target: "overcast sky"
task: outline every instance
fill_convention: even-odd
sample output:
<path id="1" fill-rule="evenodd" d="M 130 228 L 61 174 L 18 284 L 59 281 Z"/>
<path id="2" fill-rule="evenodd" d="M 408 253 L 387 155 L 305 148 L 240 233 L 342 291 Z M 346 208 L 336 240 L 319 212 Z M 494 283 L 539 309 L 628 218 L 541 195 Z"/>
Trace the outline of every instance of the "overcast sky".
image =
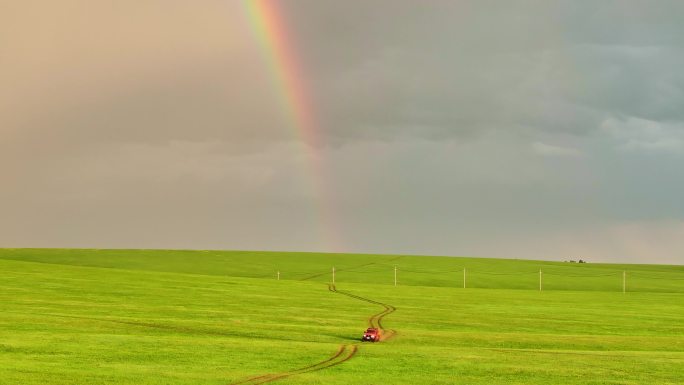
<path id="1" fill-rule="evenodd" d="M 253 32 L 243 1 L 117 0 L 1 0 L 0 13 L 0 247 L 192 248 L 366 252 L 654 263 L 684 264 L 684 1 L 518 1 L 282 0 L 279 6 L 319 128 L 320 143 L 312 158 L 281 108 L 282 90 L 275 85 L 269 61 Z M 311 172 L 312 163 L 322 168 L 320 176 Z"/>

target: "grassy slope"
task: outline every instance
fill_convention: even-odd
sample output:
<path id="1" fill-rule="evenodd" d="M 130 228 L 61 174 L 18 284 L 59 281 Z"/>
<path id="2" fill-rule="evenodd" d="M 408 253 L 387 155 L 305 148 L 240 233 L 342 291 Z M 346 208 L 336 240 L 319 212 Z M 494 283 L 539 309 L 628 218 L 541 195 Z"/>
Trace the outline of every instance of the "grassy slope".
<path id="1" fill-rule="evenodd" d="M 684 375 L 684 269 L 680 266 L 571 264 L 525 261 L 382 256 L 176 251 L 0 250 L 0 384 L 225 384 L 242 377 L 306 366 L 333 354 L 341 343 L 353 343 L 365 326 L 366 318 L 379 307 L 326 291 L 328 275 L 297 281 L 338 266 L 338 288 L 395 305 L 398 310 L 386 319 L 385 326 L 398 330 L 398 338 L 377 345 L 364 344 L 356 357 L 343 365 L 279 381 L 283 384 L 454 384 L 679 384 Z M 515 289 L 536 288 L 539 267 L 545 271 L 546 289 L 574 287 L 586 291 L 557 291 L 460 289 L 464 265 L 469 270 L 469 286 Z M 628 269 L 632 293 L 621 294 L 621 270 Z M 400 266 L 400 287 L 391 286 L 393 265 Z M 274 271 L 278 268 L 288 280 L 274 281 Z"/>
<path id="2" fill-rule="evenodd" d="M 118 250 L 0 249 L 0 258 L 27 261 L 96 267 L 105 267 L 132 270 L 152 271 L 261 278 L 275 278 L 279 269 L 283 280 L 299 280 L 319 275 L 308 280 L 323 282 L 330 281 L 331 266 L 337 267 L 337 282 L 392 284 L 394 266 L 398 267 L 399 282 L 403 285 L 450 287 L 463 287 L 463 269 L 467 268 L 467 284 L 468 288 L 538 289 L 538 270 L 543 269 L 544 288 L 551 290 L 577 290 L 622 291 L 622 271 L 628 271 L 628 291 L 671 292 L 684 292 L 684 265 L 583 264 L 527 260 L 513 260 L 476 258 L 341 254 L 255 252 L 237 251 Z"/>

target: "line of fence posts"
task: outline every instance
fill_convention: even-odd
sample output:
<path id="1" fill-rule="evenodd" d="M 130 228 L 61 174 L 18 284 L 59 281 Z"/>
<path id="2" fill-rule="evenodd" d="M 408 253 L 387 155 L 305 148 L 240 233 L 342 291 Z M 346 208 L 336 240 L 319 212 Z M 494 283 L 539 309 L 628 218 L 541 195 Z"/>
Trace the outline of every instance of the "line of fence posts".
<path id="1" fill-rule="evenodd" d="M 622 279 L 623 277 L 622 284 L 622 291 L 624 295 L 626 292 L 626 270 L 623 270 Z M 543 291 L 543 273 L 540 267 L 539 274 L 539 292 Z M 397 281 L 398 267 L 394 265 L 394 286 L 397 287 Z M 466 274 L 466 268 L 463 268 L 463 286 L 464 290 L 467 287 L 466 282 L 467 275 Z M 332 270 L 332 284 L 335 284 L 335 268 L 333 265 Z M 281 273 L 278 269 L 277 274 L 277 279 L 279 282 Z"/>

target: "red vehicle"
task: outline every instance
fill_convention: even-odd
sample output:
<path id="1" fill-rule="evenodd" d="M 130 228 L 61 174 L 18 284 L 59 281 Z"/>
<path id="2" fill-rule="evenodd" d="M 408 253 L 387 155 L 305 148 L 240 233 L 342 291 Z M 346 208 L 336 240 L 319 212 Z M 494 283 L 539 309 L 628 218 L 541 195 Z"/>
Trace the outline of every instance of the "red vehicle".
<path id="1" fill-rule="evenodd" d="M 368 328 L 364 333 L 362 339 L 360 340 L 364 341 L 377 342 L 380 340 L 381 334 L 380 329 L 376 328 Z"/>

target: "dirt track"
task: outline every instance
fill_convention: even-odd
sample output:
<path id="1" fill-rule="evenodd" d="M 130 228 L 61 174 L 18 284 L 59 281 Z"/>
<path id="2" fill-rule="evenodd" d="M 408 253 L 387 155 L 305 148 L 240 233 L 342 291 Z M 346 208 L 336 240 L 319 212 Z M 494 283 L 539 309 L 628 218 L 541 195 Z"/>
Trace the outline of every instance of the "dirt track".
<path id="1" fill-rule="evenodd" d="M 369 266 L 376 265 L 379 263 L 375 262 L 370 262 L 372 263 L 368 263 L 360 265 L 353 266 L 345 268 L 341 268 L 337 269 L 337 272 L 341 272 Z M 303 281 L 312 279 L 327 275 L 332 273 L 330 271 L 326 271 L 324 272 L 318 273 L 301 278 L 299 279 Z M 399 259 L 403 257 L 400 257 L 402 256 L 390 258 L 384 261 L 385 263 L 388 262 L 394 261 Z"/>
<path id="2" fill-rule="evenodd" d="M 330 271 L 326 271 L 324 272 L 318 273 L 299 279 L 303 281 L 312 279 L 331 274 L 331 272 Z M 350 267 L 346 268 L 341 268 L 337 269 L 337 272 L 340 272 L 368 266 L 376 264 L 374 263 L 366 263 L 368 264 L 364 264 Z"/>
<path id="3" fill-rule="evenodd" d="M 358 350 L 358 343 L 341 345 L 335 354 L 328 358 L 320 362 L 308 366 L 279 373 L 267 374 L 243 379 L 228 385 L 253 385 L 262 384 L 297 375 L 316 371 L 339 365 L 353 357 Z M 368 321 L 369 327 L 380 328 L 383 332 L 382 340 L 387 340 L 397 335 L 396 330 L 385 330 L 382 326 L 382 319 L 396 310 L 394 306 L 349 293 L 337 290 L 334 284 L 328 284 L 329 291 L 363 301 L 384 307 L 384 310 L 369 317 Z"/>
<path id="4" fill-rule="evenodd" d="M 382 340 L 388 340 L 396 335 L 396 331 L 391 329 L 385 329 L 382 324 L 382 319 L 386 316 L 397 310 L 394 306 L 349 293 L 340 291 L 337 291 L 335 285 L 329 284 L 329 290 L 349 297 L 370 303 L 384 307 L 384 309 L 382 312 L 372 315 L 368 320 L 369 327 L 380 328 L 383 332 Z"/>

